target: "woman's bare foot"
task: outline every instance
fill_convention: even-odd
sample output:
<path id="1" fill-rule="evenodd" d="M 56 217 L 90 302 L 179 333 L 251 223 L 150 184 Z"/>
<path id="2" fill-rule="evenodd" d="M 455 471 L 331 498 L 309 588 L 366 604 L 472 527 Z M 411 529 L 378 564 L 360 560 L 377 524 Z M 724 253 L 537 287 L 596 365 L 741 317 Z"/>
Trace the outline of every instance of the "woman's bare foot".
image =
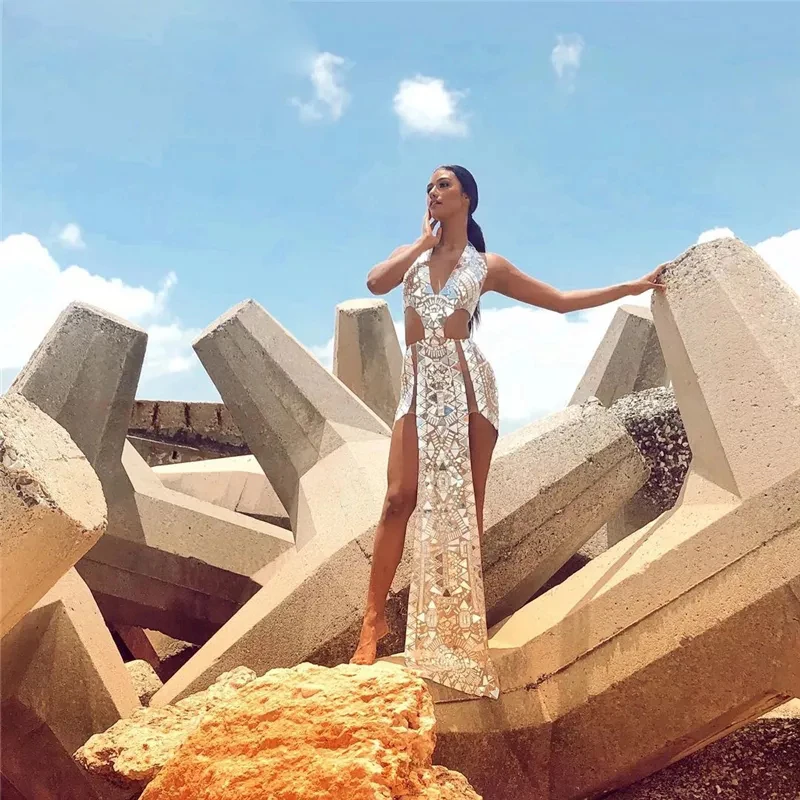
<path id="1" fill-rule="evenodd" d="M 377 644 L 388 632 L 388 626 L 384 616 L 368 613 L 364 618 L 358 646 L 350 662 L 351 664 L 370 665 L 374 663 L 376 659 Z"/>

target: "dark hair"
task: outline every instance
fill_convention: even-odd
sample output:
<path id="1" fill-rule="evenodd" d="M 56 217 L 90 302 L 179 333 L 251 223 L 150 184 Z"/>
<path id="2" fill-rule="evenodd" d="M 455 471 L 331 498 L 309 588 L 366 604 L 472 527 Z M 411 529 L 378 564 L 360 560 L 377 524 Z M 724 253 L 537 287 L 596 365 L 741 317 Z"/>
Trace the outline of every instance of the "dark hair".
<path id="1" fill-rule="evenodd" d="M 473 215 L 478 206 L 479 196 L 476 180 L 469 170 L 462 166 L 456 165 L 445 165 L 439 168 L 452 172 L 460 183 L 463 191 L 468 197 L 470 201 L 467 225 L 467 232 L 468 240 L 479 253 L 486 253 L 485 241 L 481 227 L 474 219 Z M 470 334 L 480 319 L 480 301 L 469 323 Z"/>

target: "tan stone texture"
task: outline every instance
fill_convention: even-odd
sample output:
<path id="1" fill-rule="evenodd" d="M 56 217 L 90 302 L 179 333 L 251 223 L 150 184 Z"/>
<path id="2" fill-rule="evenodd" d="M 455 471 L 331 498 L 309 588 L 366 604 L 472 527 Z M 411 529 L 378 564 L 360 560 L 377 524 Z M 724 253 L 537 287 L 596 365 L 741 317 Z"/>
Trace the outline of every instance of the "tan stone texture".
<path id="1" fill-rule="evenodd" d="M 156 673 L 152 666 L 146 661 L 142 660 L 135 660 L 124 663 L 130 676 L 135 691 L 142 705 L 147 706 L 153 695 L 162 687 L 163 683 Z"/>
<path id="2" fill-rule="evenodd" d="M 498 800 L 517 797 L 575 800 L 625 786 L 705 746 L 800 693 L 800 362 L 800 300 L 750 248 L 733 239 L 695 246 L 666 270 L 666 296 L 654 298 L 654 317 L 695 460 L 676 508 L 598 557 L 571 578 L 516 613 L 493 631 L 490 643 L 500 675 L 501 697 L 496 704 L 470 703 L 438 692 L 439 761 L 464 773 L 477 788 Z"/>
<path id="3" fill-rule="evenodd" d="M 71 756 L 75 749 L 93 734 L 106 729 L 121 718 L 133 713 L 139 704 L 129 675 L 87 587 L 74 570 L 70 570 L 3 640 L 1 649 L 3 734 L 0 744 L 4 773 L 13 772 L 9 777 L 24 796 L 39 798 L 94 798 L 96 789 L 76 776 Z M 30 763 L 40 764 L 40 770 L 30 770 Z"/>
<path id="4" fill-rule="evenodd" d="M 624 305 L 619 307 L 571 399 L 569 404 L 580 404 L 592 397 L 597 397 L 604 406 L 609 407 L 618 399 L 632 393 L 668 384 L 667 369 L 650 310 L 646 307 Z"/>
<path id="5" fill-rule="evenodd" d="M 12 698 L 3 702 L 0 708 L 0 750 L 2 754 L 2 772 L 0 776 L 0 796 L 5 800 L 128 800 L 132 795 L 119 792 L 82 772 L 49 728 L 27 707 Z"/>
<path id="6" fill-rule="evenodd" d="M 294 542 L 287 530 L 166 489 L 130 443 L 125 440 L 146 343 L 146 334 L 135 326 L 85 304 L 73 303 L 62 313 L 9 391 L 21 394 L 62 425 L 97 471 L 108 506 L 108 531 L 76 567 L 91 588 L 106 619 L 111 623 L 159 629 L 181 640 L 203 643 L 259 588 L 253 576 Z"/>
<path id="7" fill-rule="evenodd" d="M 106 505 L 101 485 L 91 466 L 64 429 L 34 405 L 21 396 L 10 394 L 0 398 L 0 606 L 2 613 L 0 636 L 4 636 L 102 536 L 106 527 Z"/>
<path id="8" fill-rule="evenodd" d="M 122 462 L 130 492 L 124 500 L 124 519 L 127 529 L 109 527 L 109 532 L 79 565 L 79 571 L 90 585 L 107 620 L 113 623 L 161 630 L 178 639 L 202 644 L 242 606 L 260 587 L 255 574 L 293 544 L 292 534 L 285 529 L 167 489 L 130 444 L 126 442 Z"/>
<path id="9" fill-rule="evenodd" d="M 164 766 L 191 732 L 195 730 L 204 716 L 229 700 L 245 685 L 256 678 L 255 672 L 241 667 L 221 676 L 208 690 L 194 694 L 175 704 L 159 708 L 143 708 L 105 730 L 94 735 L 75 752 L 75 759 L 89 774 L 130 790 L 141 791 Z"/>
<path id="10" fill-rule="evenodd" d="M 485 507 L 486 536 L 482 547 L 488 622 L 490 626 L 521 607 L 599 530 L 605 520 L 623 505 L 647 478 L 646 466 L 633 441 L 612 415 L 595 401 L 565 409 L 501 438 L 496 448 L 488 480 Z"/>
<path id="11" fill-rule="evenodd" d="M 124 625 L 115 625 L 114 630 L 135 660 L 142 660 L 151 666 L 162 682 L 167 680 L 198 650 L 197 646 L 181 640 L 176 639 L 159 631 Z"/>
<path id="12" fill-rule="evenodd" d="M 645 306 L 625 305 L 619 307 L 571 399 L 570 404 L 582 403 L 591 397 L 597 397 L 604 406 L 609 407 L 626 397 L 640 394 L 649 389 L 668 386 L 669 380 L 666 365 L 650 310 Z M 662 511 L 647 493 L 645 486 L 607 522 L 607 540 L 611 545 L 656 518 Z M 664 476 L 650 473 L 652 482 L 659 480 Z"/>
<path id="13" fill-rule="evenodd" d="M 154 467 L 183 463 L 188 463 L 222 457 L 219 453 L 188 446 L 171 444 L 132 435 L 128 435 L 128 440 L 149 466 Z"/>
<path id="14" fill-rule="evenodd" d="M 228 313 L 199 340 L 196 346 L 238 424 L 255 451 L 263 440 L 280 441 L 282 449 L 271 445 L 264 469 L 278 470 L 283 462 L 283 489 L 296 505 L 293 527 L 297 546 L 257 574 L 265 588 L 247 603 L 152 700 L 158 706 L 206 687 L 220 674 L 242 663 L 260 672 L 306 661 L 329 665 L 348 660 L 357 642 L 369 577 L 372 539 L 384 499 L 389 442 L 385 425 L 255 304 L 247 302 Z M 499 446 L 487 507 L 486 557 L 487 595 L 498 608 L 519 608 L 559 568 L 642 483 L 646 475 L 642 458 L 622 427 L 596 402 L 568 410 Z M 409 575 L 407 555 L 395 579 L 389 611 L 392 634 L 382 642 L 383 655 L 402 649 Z M 297 410 L 299 421 L 281 430 L 272 415 L 278 405 Z M 288 462 L 305 464 L 302 475 Z M 352 425 L 361 418 L 367 428 Z M 280 495 L 278 481 L 268 476 Z"/>
<path id="15" fill-rule="evenodd" d="M 341 382 L 324 368 L 302 345 L 258 304 L 250 299 L 232 308 L 204 331 L 192 345 L 215 384 L 232 416 L 288 513 L 294 530 L 302 507 L 300 480 L 305 474 L 327 456 L 348 443 L 381 440 L 389 435 L 389 427 Z"/>
<path id="16" fill-rule="evenodd" d="M 254 456 L 247 455 L 222 458 L 185 464 L 175 464 L 156 467 L 154 471 L 165 487 L 246 515 L 289 529 L 290 525 L 287 513 Z"/>
<path id="17" fill-rule="evenodd" d="M 333 374 L 369 406 L 383 421 L 392 427 L 399 400 L 403 357 L 395 328 L 386 301 L 378 299 L 360 299 L 343 302 L 336 307 L 333 362 Z"/>
<path id="18" fill-rule="evenodd" d="M 303 664 L 293 669 L 277 669 L 249 683 L 214 713 L 207 715 L 143 793 L 142 800 L 187 800 L 198 797 L 257 800 L 326 800 L 336 797 L 370 800 L 392 800 L 402 798 L 459 798 L 480 800 L 462 778 L 438 769 L 432 772 L 431 759 L 435 741 L 433 703 L 423 681 L 402 668 L 386 665 L 368 667 L 342 666 L 330 669 Z"/>
<path id="19" fill-rule="evenodd" d="M 120 472 L 120 459 L 146 347 L 147 335 L 142 329 L 105 311 L 81 302 L 72 302 L 59 316 L 27 363 L 15 379 L 9 391 L 21 394 L 58 422 L 70 435 L 97 472 L 107 493 Z"/>

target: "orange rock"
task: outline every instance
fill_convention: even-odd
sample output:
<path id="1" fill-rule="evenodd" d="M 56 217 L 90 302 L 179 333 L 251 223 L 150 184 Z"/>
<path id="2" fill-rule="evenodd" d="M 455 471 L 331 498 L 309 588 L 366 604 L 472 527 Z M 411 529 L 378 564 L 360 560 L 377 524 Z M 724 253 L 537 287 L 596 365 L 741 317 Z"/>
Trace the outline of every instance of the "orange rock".
<path id="1" fill-rule="evenodd" d="M 197 727 L 204 715 L 213 711 L 256 677 L 253 671 L 242 666 L 221 675 L 206 691 L 196 693 L 173 705 L 161 708 L 145 707 L 120 720 L 105 732 L 93 735 L 74 755 L 75 760 L 89 773 L 136 792 L 140 792 L 164 766 L 191 732 Z"/>
<path id="2" fill-rule="evenodd" d="M 304 663 L 292 669 L 275 669 L 244 686 L 213 713 L 207 714 L 143 793 L 142 800 L 372 800 L 481 800 L 461 775 L 430 764 L 435 742 L 433 703 L 424 681 L 400 666 L 380 663 L 370 666 L 342 665 L 331 669 Z"/>

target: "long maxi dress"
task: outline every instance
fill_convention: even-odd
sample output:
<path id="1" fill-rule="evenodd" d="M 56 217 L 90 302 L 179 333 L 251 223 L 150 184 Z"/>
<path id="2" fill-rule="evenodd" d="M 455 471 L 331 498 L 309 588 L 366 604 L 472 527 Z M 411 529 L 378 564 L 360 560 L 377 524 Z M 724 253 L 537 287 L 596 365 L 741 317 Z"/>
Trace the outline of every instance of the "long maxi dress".
<path id="1" fill-rule="evenodd" d="M 454 339 L 445 337 L 445 324 L 451 315 L 461 312 L 471 318 L 478 303 L 487 271 L 486 258 L 469 243 L 440 293 L 432 291 L 429 266 L 431 251 L 422 254 L 408 270 L 403 281 L 403 303 L 406 317 L 417 315 L 424 331 L 422 338 L 406 348 L 401 383 L 401 396 L 395 419 L 410 413 L 416 416 L 419 457 L 417 525 L 413 533 L 413 557 L 404 658 L 406 665 L 435 682 L 475 696 L 497 698 L 499 690 L 495 669 L 489 657 L 480 543 L 470 457 L 469 414 L 476 411 L 498 429 L 498 398 L 493 370 L 472 339 Z"/>

